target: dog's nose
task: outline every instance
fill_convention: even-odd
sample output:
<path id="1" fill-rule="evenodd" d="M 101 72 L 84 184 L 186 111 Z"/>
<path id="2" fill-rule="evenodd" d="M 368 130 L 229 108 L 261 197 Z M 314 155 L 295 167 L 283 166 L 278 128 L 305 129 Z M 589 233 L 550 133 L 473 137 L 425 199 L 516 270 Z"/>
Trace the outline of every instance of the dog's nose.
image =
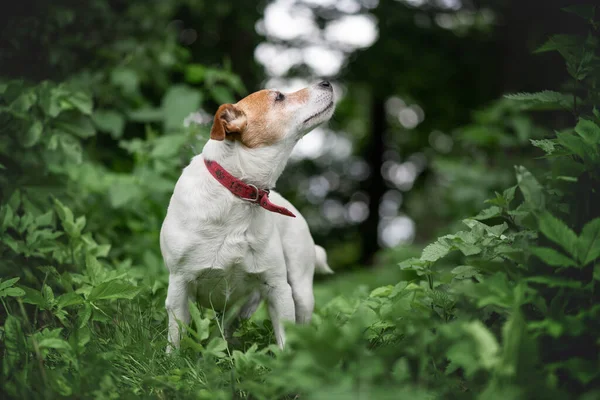
<path id="1" fill-rule="evenodd" d="M 323 81 L 321 81 L 318 85 L 323 88 L 330 89 L 331 87 L 331 85 L 329 81 L 325 80 Z"/>

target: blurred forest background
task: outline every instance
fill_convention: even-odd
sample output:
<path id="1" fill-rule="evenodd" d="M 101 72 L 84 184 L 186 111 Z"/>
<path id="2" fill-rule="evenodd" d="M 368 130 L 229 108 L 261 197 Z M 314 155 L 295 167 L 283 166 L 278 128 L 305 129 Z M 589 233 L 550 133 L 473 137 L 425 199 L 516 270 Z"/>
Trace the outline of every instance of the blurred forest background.
<path id="1" fill-rule="evenodd" d="M 331 386 L 290 358 L 268 361 L 249 345 L 232 354 L 218 341 L 214 315 L 197 314 L 198 347 L 188 346 L 205 357 L 203 362 L 157 356 L 165 342 L 163 298 L 167 280 L 158 245 L 158 234 L 172 190 L 182 168 L 203 148 L 216 108 L 265 87 L 291 91 L 324 78 L 334 83 L 338 108 L 331 122 L 307 135 L 298 145 L 277 187 L 307 218 L 316 242 L 325 247 L 336 275 L 317 288 L 317 303 L 328 304 L 315 318 L 336 326 L 360 314 L 374 334 L 366 339 L 368 351 L 406 339 L 431 359 L 409 351 L 399 359 L 371 363 L 353 350 L 363 338 L 356 332 L 331 360 L 351 354 L 375 371 L 365 380 L 376 387 L 391 365 L 403 387 L 415 396 L 455 392 L 474 399 L 485 388 L 498 392 L 509 354 L 518 353 L 525 342 L 502 342 L 512 348 L 500 350 L 494 337 L 526 320 L 515 310 L 527 303 L 530 292 L 518 285 L 522 260 L 498 254 L 482 263 L 454 259 L 439 279 L 432 263 L 456 248 L 466 257 L 483 254 L 479 242 L 465 242 L 398 268 L 398 263 L 416 255 L 439 236 L 460 230 L 462 219 L 479 214 L 479 220 L 498 218 L 513 234 L 511 244 L 537 238 L 536 212 L 565 194 L 574 196 L 570 208 L 556 206 L 576 232 L 598 215 L 597 142 L 579 144 L 551 136 L 581 122 L 584 117 L 596 118 L 598 65 L 598 11 L 584 1 L 548 0 L 296 0 L 226 1 L 24 0 L 8 4 L 0 16 L 0 277 L 0 296 L 3 300 L 4 391 L 14 398 L 69 396 L 112 398 L 118 393 L 164 397 L 194 393 L 195 398 L 286 398 L 283 382 L 298 378 L 296 389 L 320 397 L 308 388 L 330 387 L 342 393 L 356 393 L 351 383 Z M 547 304 L 530 307 L 554 314 L 554 320 L 527 327 L 542 341 L 562 338 L 569 321 L 557 328 L 560 313 L 588 307 L 550 299 L 574 298 L 567 292 L 583 286 L 593 293 L 584 301 L 596 300 L 592 282 L 600 276 L 580 250 L 579 283 L 560 287 L 545 278 Z M 349 294 L 363 284 L 370 289 L 402 281 L 420 284 L 422 306 L 412 311 L 428 315 L 398 334 L 398 318 L 386 321 L 384 304 L 407 287 Z M 558 382 L 568 382 L 565 390 L 583 394 L 599 382 L 595 350 L 590 359 L 548 369 L 548 376 L 531 378 L 559 397 Z M 457 311 L 458 295 L 446 287 L 457 280 L 484 281 L 483 275 L 503 271 L 501 290 L 512 291 L 500 300 L 479 300 Z M 431 351 L 434 335 L 445 333 L 445 343 L 462 340 L 460 346 L 481 350 L 472 359 L 448 355 L 453 368 L 435 364 L 444 351 Z M 468 315 L 486 324 L 446 331 L 428 320 L 431 312 L 446 323 Z M 269 343 L 269 327 L 256 322 L 243 331 L 244 343 Z M 573 166 L 554 168 L 539 158 L 553 153 L 585 164 L 587 173 Z M 331 341 L 325 336 L 305 332 L 290 343 L 309 348 Z M 503 398 L 526 398 L 526 382 L 505 390 Z M 584 336 L 599 310 L 595 308 L 580 319 Z M 525 206 L 510 214 L 517 183 Z M 502 97 L 508 93 L 541 91 L 547 89 L 560 90 L 542 95 Z M 586 43 L 563 37 L 546 42 L 554 33 L 580 35 Z M 539 184 L 528 170 L 540 178 L 548 173 L 561 182 Z M 299 376 L 264 375 L 289 366 Z M 330 365 L 311 350 L 312 363 Z M 435 384 L 420 375 L 432 367 Z M 333 299 L 339 293 L 350 295 L 349 304 Z M 592 125 L 587 125 L 585 140 L 596 138 Z M 584 338 L 594 350 L 599 344 L 591 335 Z M 344 372 L 353 383 L 359 369 Z M 446 389 L 439 389 L 451 379 L 446 376 L 460 376 Z M 510 266 L 489 267 L 501 258 Z M 376 390 L 365 398 L 386 398 Z M 273 392 L 258 387 L 267 379 Z M 239 375 L 228 380 L 227 367 Z M 493 239 L 506 240 L 503 229 Z M 40 368 L 24 360 L 39 360 Z M 563 340 L 564 354 L 572 347 Z M 373 311 L 381 320 L 368 319 Z M 530 256 L 525 244 L 519 251 Z M 565 189 L 564 182 L 579 182 Z"/>
<path id="2" fill-rule="evenodd" d="M 178 170 L 152 170 L 159 180 L 149 179 L 145 190 L 130 186 L 125 177 L 135 169 L 135 154 L 151 130 L 159 137 L 182 129 L 185 117 L 199 109 L 211 116 L 219 104 L 233 102 L 263 87 L 294 90 L 323 77 L 334 81 L 339 102 L 334 121 L 302 140 L 277 188 L 306 215 L 317 242 L 327 247 L 335 269 L 371 264 L 377 250 L 415 242 L 424 243 L 456 221 L 475 212 L 496 189 L 506 186 L 511 178 L 510 169 L 523 155 L 513 150 L 529 140 L 525 119 L 510 120 L 511 107 L 497 102 L 494 110 L 503 116 L 487 116 L 476 113 L 506 92 L 542 90 L 567 80 L 561 60 L 556 56 L 535 57 L 530 53 L 560 25 L 564 31 L 586 31 L 576 19 L 562 17 L 560 7 L 570 2 L 463 1 L 459 0 L 367 1 L 279 1 L 267 2 L 225 2 L 183 1 L 151 2 L 146 5 L 115 1 L 94 1 L 80 5 L 26 1 L 10 6 L 14 9 L 0 17 L 4 32 L 0 75 L 37 81 L 70 79 L 94 94 L 96 110 L 89 138 L 80 144 L 96 163 L 122 179 L 109 187 L 107 210 L 121 213 L 153 198 L 152 206 L 164 210 Z M 182 168 L 193 154 L 200 152 L 211 122 L 201 118 L 200 134 L 183 143 L 180 135 L 164 144 L 150 155 L 164 158 Z M 156 225 L 135 228 L 128 219 L 115 220 L 116 227 L 129 231 L 133 246 L 139 246 L 139 234 L 150 237 L 146 247 L 155 247 Z M 476 115 L 521 133 L 515 137 L 467 125 Z M 479 152 L 473 161 L 465 162 L 464 153 Z M 95 186 L 97 178 L 89 176 L 87 186 Z M 161 219 L 162 212 L 153 212 L 153 218 Z"/>

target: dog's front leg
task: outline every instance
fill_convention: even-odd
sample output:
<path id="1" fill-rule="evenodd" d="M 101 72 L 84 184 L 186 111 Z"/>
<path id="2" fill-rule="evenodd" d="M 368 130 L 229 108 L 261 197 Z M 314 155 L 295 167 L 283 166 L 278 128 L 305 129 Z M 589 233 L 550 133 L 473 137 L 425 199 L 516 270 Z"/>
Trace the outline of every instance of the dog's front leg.
<path id="1" fill-rule="evenodd" d="M 277 279 L 270 279 L 265 282 L 264 287 L 263 296 L 267 299 L 270 318 L 271 318 L 276 339 L 278 346 L 283 349 L 285 342 L 285 333 L 283 327 L 284 322 L 295 320 L 295 307 L 292 295 L 292 290 L 285 277 Z"/>
<path id="2" fill-rule="evenodd" d="M 169 353 L 174 349 L 179 347 L 181 335 L 178 321 L 188 325 L 190 321 L 190 315 L 188 307 L 188 300 L 190 293 L 190 284 L 183 276 L 171 274 L 169 278 L 169 282 L 167 296 L 165 306 L 167 310 L 169 322 L 168 323 L 168 339 L 169 343 L 167 347 L 167 353 Z"/>

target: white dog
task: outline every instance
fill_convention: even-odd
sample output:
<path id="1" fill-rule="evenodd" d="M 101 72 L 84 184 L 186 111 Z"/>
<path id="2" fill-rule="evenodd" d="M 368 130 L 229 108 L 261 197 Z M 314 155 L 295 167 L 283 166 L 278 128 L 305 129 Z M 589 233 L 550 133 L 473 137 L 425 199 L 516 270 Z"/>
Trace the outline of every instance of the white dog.
<path id="1" fill-rule="evenodd" d="M 276 192 L 271 191 L 283 170 L 295 144 L 308 132 L 331 117 L 334 110 L 334 96 L 331 83 L 324 81 L 290 94 L 269 90 L 262 90 L 248 96 L 237 103 L 221 105 L 215 116 L 210 135 L 201 155 L 194 157 L 177 182 L 160 235 L 160 244 L 163 257 L 170 274 L 166 306 L 169 318 L 169 349 L 179 346 L 180 336 L 178 321 L 189 323 L 188 299 L 197 301 L 203 306 L 225 311 L 235 304 L 241 305 L 239 318 L 249 318 L 263 299 L 267 301 L 277 343 L 283 349 L 285 338 L 282 321 L 309 322 L 314 308 L 313 285 L 313 272 L 330 273 L 324 249 L 315 245 L 305 220 L 291 204 Z"/>

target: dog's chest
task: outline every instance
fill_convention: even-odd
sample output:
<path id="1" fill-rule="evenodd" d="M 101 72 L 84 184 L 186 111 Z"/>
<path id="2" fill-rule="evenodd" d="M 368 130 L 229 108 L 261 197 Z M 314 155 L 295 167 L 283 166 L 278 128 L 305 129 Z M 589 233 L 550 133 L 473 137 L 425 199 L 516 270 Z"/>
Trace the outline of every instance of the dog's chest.
<path id="1" fill-rule="evenodd" d="M 201 305 L 221 310 L 243 298 L 263 284 L 264 274 L 271 266 L 266 260 L 270 257 L 265 257 L 265 248 L 272 233 L 267 233 L 272 229 L 259 229 L 262 225 L 256 227 L 250 223 L 246 226 L 239 226 L 235 229 L 230 229 L 214 242 L 212 238 L 206 237 L 199 243 L 205 243 L 196 249 L 205 261 L 202 267 L 195 271 L 196 278 L 195 280 L 197 300 Z M 197 266 L 188 265 L 187 268 L 197 268 Z"/>

